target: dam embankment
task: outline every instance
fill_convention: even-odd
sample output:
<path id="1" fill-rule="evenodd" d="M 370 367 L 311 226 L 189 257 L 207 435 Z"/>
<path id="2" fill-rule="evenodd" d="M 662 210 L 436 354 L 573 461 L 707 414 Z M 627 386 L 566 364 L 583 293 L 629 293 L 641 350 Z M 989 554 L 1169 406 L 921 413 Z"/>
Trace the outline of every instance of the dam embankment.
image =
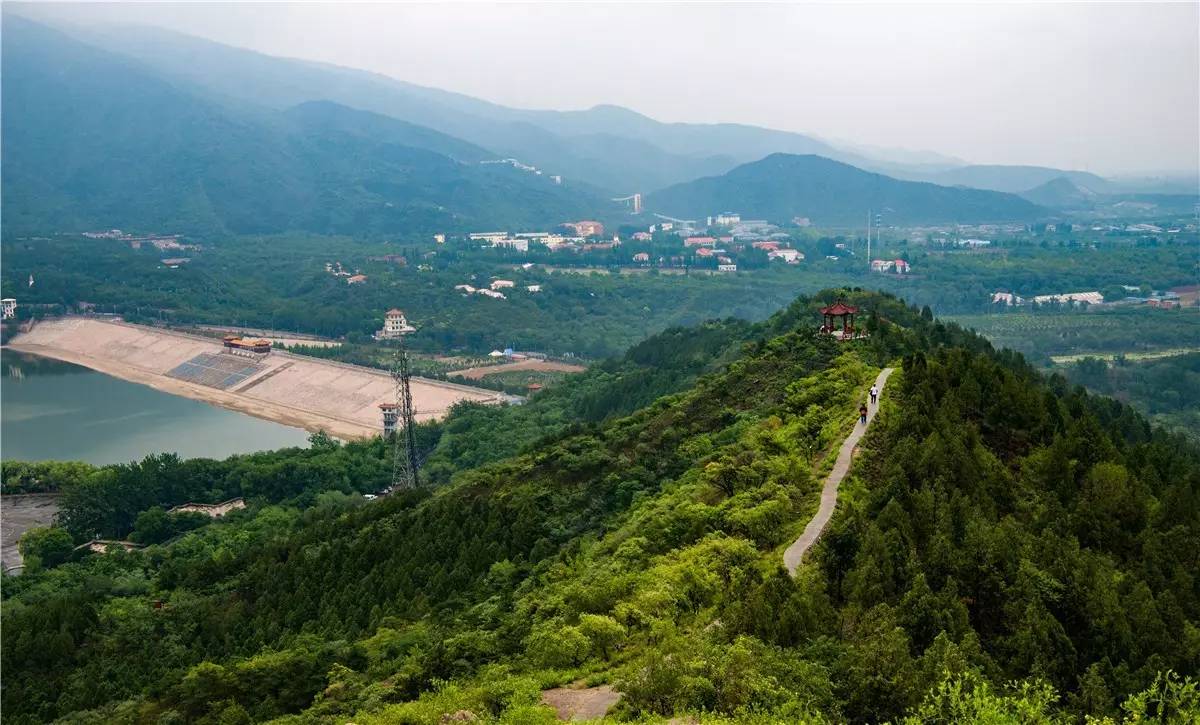
<path id="1" fill-rule="evenodd" d="M 43 321 L 8 341 L 10 349 L 74 363 L 118 378 L 268 420 L 313 431 L 322 430 L 341 439 L 369 437 L 381 433 L 382 421 L 379 404 L 396 401 L 393 379 L 384 371 L 276 351 L 258 359 L 228 354 L 220 340 L 117 321 L 85 317 L 66 317 Z M 442 418 L 455 403 L 465 400 L 494 404 L 504 400 L 503 394 L 470 386 L 413 377 L 411 387 L 417 421 Z"/>

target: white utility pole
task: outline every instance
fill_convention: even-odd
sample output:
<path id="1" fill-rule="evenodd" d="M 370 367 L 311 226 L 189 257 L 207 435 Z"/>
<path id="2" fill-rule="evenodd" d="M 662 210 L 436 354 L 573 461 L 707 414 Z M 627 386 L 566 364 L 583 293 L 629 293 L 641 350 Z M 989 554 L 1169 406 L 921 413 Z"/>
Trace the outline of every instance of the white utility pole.
<path id="1" fill-rule="evenodd" d="M 872 214 L 869 208 L 867 216 L 867 255 L 868 269 L 871 269 L 871 226 Z"/>

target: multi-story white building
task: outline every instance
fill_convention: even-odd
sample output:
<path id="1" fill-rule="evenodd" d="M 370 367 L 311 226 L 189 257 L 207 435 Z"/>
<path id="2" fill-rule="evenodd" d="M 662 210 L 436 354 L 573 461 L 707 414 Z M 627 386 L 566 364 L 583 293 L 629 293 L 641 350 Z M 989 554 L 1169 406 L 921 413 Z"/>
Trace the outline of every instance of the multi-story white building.
<path id="1" fill-rule="evenodd" d="M 508 237 L 508 232 L 484 232 L 480 233 L 469 233 L 469 239 L 473 241 L 486 241 L 491 242 L 498 239 L 504 239 Z"/>
<path id="2" fill-rule="evenodd" d="M 15 317 L 17 303 L 15 298 L 5 298 L 0 301 L 3 306 L 3 319 L 7 320 Z"/>
<path id="3" fill-rule="evenodd" d="M 394 308 L 387 311 L 385 315 L 384 326 L 382 330 L 375 336 L 380 339 L 395 339 L 415 331 L 415 327 L 409 324 L 403 312 L 398 309 Z"/>
<path id="4" fill-rule="evenodd" d="M 490 240 L 491 245 L 495 247 L 510 248 L 519 251 L 524 252 L 528 251 L 529 240 L 522 238 L 519 239 L 507 238 L 495 239 Z"/>

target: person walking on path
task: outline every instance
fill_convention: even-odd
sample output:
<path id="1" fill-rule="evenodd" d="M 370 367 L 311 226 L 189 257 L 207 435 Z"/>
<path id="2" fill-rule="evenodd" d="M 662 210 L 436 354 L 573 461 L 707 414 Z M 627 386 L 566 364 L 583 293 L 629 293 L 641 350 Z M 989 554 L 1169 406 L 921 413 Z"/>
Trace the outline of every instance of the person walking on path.
<path id="1" fill-rule="evenodd" d="M 794 576 L 806 552 L 819 539 L 834 513 L 838 499 L 838 488 L 850 469 L 853 455 L 860 441 L 866 434 L 873 420 L 880 413 L 880 407 L 876 406 L 868 410 L 863 404 L 859 410 L 861 422 L 865 410 L 867 414 L 865 424 L 854 428 L 840 446 L 835 463 L 823 483 L 818 510 L 805 527 L 803 533 L 785 550 L 783 558 L 784 565 L 788 572 Z M 885 368 L 880 372 L 875 381 L 878 392 L 882 392 L 893 369 Z"/>
<path id="2" fill-rule="evenodd" d="M 870 401 L 872 405 L 876 404 L 877 402 L 879 390 L 877 385 L 873 384 L 869 391 L 870 397 Z"/>
<path id="3" fill-rule="evenodd" d="M 864 403 L 860 405 L 859 411 L 860 423 L 864 425 L 867 423 L 868 414 L 868 410 L 867 405 Z"/>

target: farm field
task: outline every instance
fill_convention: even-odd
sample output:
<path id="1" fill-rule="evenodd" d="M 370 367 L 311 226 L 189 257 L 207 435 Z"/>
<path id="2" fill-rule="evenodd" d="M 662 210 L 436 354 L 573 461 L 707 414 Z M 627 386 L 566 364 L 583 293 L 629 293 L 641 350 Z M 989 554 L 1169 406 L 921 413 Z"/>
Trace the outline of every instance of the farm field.
<path id="1" fill-rule="evenodd" d="M 546 360 L 529 359 L 514 362 L 474 367 L 448 373 L 449 376 L 461 377 L 473 380 L 478 380 L 489 376 L 507 373 L 528 371 L 533 372 L 548 372 L 571 373 L 584 372 L 586 366 Z"/>
<path id="2" fill-rule="evenodd" d="M 1200 339 L 1200 309 L 1190 308 L 1176 310 L 1126 309 L 1088 311 L 1074 310 L 1050 312 L 1009 312 L 993 314 L 956 316 L 949 319 L 986 337 L 997 347 L 1013 349 L 1042 364 L 1050 363 L 1054 357 L 1122 354 L 1126 356 L 1181 351 L 1187 343 Z"/>
<path id="3" fill-rule="evenodd" d="M 1056 364 L 1072 363 L 1087 358 L 1096 358 L 1108 361 L 1121 357 L 1131 361 L 1141 361 L 1186 355 L 1191 353 L 1200 352 L 1200 347 L 1182 347 L 1143 352 L 1121 353 L 1082 353 L 1070 355 L 1058 355 L 1049 357 Z"/>

